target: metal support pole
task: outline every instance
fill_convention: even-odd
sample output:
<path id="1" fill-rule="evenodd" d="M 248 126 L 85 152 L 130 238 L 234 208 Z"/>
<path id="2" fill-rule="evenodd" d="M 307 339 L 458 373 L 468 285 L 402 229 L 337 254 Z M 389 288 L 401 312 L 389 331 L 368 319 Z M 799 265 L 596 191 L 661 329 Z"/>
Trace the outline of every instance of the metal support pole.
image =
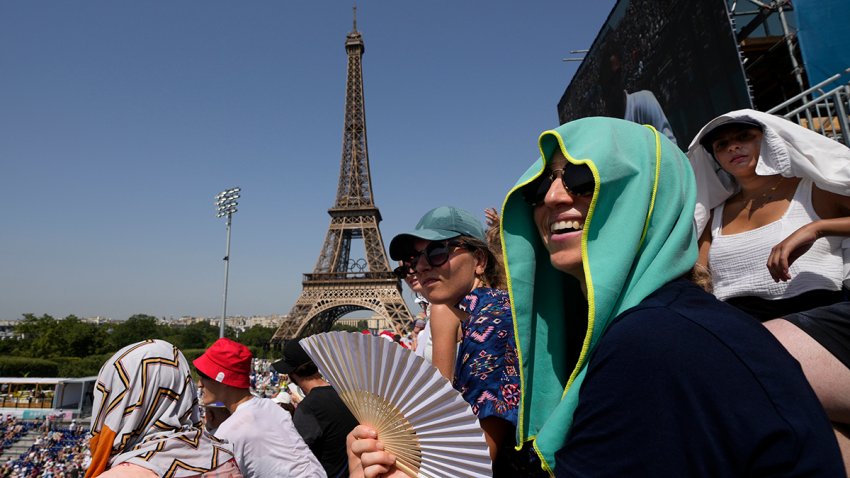
<path id="1" fill-rule="evenodd" d="M 229 264 L 231 232 L 232 216 L 237 210 L 236 206 L 238 205 L 237 199 L 240 197 L 240 188 L 236 187 L 224 191 L 215 196 L 217 211 L 217 218 L 226 217 L 226 252 L 223 260 L 225 261 L 225 270 L 223 300 L 223 306 L 220 324 L 220 338 L 223 338 L 225 334 L 225 326 L 227 314 L 227 299 L 229 271 Z"/>
<path id="2" fill-rule="evenodd" d="M 793 43 L 791 39 L 791 36 L 784 12 L 784 7 L 788 2 L 788 0 L 781 0 L 776 3 L 783 31 L 783 33 L 789 53 L 794 73 L 801 91 L 805 91 L 805 87 L 801 73 L 801 68 L 798 63 L 795 56 Z"/>
<path id="3" fill-rule="evenodd" d="M 220 323 L 220 338 L 224 337 L 225 333 L 225 328 L 227 304 L 228 283 L 229 271 L 230 240 L 231 234 L 231 229 L 232 213 L 227 214 L 226 229 L 226 254 L 224 258 L 225 266 L 224 282 L 223 303 L 222 315 Z"/>
<path id="4" fill-rule="evenodd" d="M 847 107 L 850 106 L 850 86 L 846 85 L 842 88 L 835 92 L 835 99 L 838 112 L 838 119 L 844 146 L 850 146 L 850 124 L 848 124 L 848 111 Z"/>

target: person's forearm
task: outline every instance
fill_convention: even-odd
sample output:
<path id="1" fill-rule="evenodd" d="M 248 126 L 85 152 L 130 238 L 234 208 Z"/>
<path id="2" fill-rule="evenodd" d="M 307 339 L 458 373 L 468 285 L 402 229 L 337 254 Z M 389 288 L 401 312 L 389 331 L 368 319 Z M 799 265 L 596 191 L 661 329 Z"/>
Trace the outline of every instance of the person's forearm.
<path id="1" fill-rule="evenodd" d="M 449 380 L 453 379 L 457 348 L 457 338 L 460 325 L 460 318 L 465 314 L 459 310 L 445 305 L 439 305 L 433 304 L 431 310 L 432 363 L 440 371 L 443 376 Z"/>
<path id="2" fill-rule="evenodd" d="M 831 236 L 850 237 L 850 217 L 841 217 L 843 218 L 824 219 L 815 221 L 803 227 L 811 228 L 819 238 L 822 237 Z"/>

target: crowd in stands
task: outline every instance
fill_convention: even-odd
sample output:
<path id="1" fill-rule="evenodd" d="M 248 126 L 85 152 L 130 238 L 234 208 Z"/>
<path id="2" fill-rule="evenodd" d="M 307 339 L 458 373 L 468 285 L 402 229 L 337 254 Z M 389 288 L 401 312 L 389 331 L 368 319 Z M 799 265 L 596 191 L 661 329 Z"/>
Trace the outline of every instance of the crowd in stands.
<path id="1" fill-rule="evenodd" d="M 283 386 L 286 386 L 286 376 L 282 376 L 270 366 L 272 361 L 266 359 L 254 358 L 252 362 L 252 366 L 251 373 L 249 377 L 252 393 L 258 396 L 270 398 L 277 395 L 281 388 L 281 379 L 283 379 Z"/>
<path id="2" fill-rule="evenodd" d="M 62 424 L 55 420 L 40 419 L 32 420 L 21 420 L 8 416 L 3 426 L 8 429 L 6 436 L 13 430 L 18 430 L 13 441 L 8 446 L 4 440 L 4 447 L 8 447 L 24 435 L 35 436 L 33 444 L 17 458 L 10 458 L 0 465 L 0 478 L 82 478 L 90 464 L 89 437 L 87 428 L 75 421 L 68 424 Z"/>
<path id="3" fill-rule="evenodd" d="M 6 419 L 2 421 L 2 425 L 0 425 L 0 434 L 2 434 L 2 446 L 0 446 L 0 453 L 12 445 L 31 429 L 38 426 L 37 422 L 21 421 L 11 415 L 7 415 Z"/>

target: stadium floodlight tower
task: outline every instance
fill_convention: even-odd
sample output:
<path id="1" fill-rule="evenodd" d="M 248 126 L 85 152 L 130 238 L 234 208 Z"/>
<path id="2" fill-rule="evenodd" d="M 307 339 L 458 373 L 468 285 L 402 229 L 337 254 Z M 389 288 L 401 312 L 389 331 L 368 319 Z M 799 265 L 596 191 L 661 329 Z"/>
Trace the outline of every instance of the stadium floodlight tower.
<path id="1" fill-rule="evenodd" d="M 223 259 L 225 263 L 223 302 L 222 316 L 220 322 L 220 337 L 224 337 L 227 305 L 228 280 L 229 266 L 230 243 L 232 215 L 236 212 L 241 189 L 238 186 L 224 191 L 215 196 L 215 202 L 217 209 L 217 218 L 226 217 L 226 253 Z"/>

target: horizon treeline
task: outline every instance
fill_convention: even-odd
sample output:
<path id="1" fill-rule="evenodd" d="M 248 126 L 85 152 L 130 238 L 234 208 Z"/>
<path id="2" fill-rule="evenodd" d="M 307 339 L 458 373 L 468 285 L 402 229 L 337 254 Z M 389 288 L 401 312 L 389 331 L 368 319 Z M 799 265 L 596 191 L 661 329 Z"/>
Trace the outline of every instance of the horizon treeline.
<path id="1" fill-rule="evenodd" d="M 156 317 L 144 314 L 136 314 L 124 321 L 97 324 L 84 321 L 73 315 L 58 320 L 47 314 L 40 316 L 24 314 L 23 319 L 14 326 L 14 337 L 0 341 L 0 376 L 11 377 L 80 377 L 97 375 L 103 363 L 117 351 L 127 345 L 147 339 L 160 339 L 168 341 L 179 348 L 190 362 L 219 338 L 219 326 L 204 322 L 189 324 L 161 324 Z M 249 347 L 255 357 L 276 360 L 281 357 L 280 349 L 269 347 L 269 342 L 277 328 L 256 325 L 243 331 L 238 331 L 231 327 L 225 327 L 225 336 Z M 359 330 L 358 328 L 335 324 L 334 330 Z"/>

